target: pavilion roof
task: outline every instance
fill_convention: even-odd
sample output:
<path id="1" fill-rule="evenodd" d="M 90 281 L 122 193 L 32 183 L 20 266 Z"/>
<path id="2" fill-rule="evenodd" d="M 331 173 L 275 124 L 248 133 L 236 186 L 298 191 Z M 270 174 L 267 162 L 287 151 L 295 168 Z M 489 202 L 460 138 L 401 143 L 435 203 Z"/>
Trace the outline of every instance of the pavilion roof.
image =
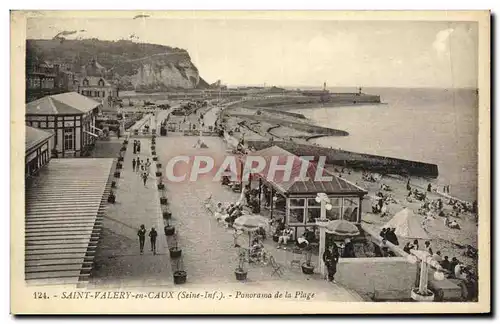
<path id="1" fill-rule="evenodd" d="M 25 128 L 25 149 L 26 153 L 28 151 L 39 144 L 53 136 L 54 134 L 44 130 L 27 126 Z"/>
<path id="2" fill-rule="evenodd" d="M 26 115 L 67 115 L 78 114 L 78 115 L 86 113 L 94 109 L 100 105 L 100 103 L 92 99 L 74 92 L 66 92 L 68 93 L 63 93 L 44 97 L 26 104 Z"/>
<path id="3" fill-rule="evenodd" d="M 263 157 L 266 162 L 265 168 L 260 172 L 254 175 L 261 178 L 275 187 L 275 188 L 283 193 L 296 194 L 309 194 L 313 195 L 318 193 L 335 194 L 351 194 L 360 195 L 368 193 L 365 190 L 346 180 L 336 176 L 327 170 L 319 166 L 317 162 L 309 161 L 305 174 L 305 178 L 301 176 L 301 170 L 306 160 L 287 151 L 277 146 L 273 146 L 268 148 L 248 154 L 247 156 L 258 156 Z M 285 171 L 277 171 L 273 177 L 268 177 L 271 162 L 281 165 L 287 164 L 287 161 L 293 161 L 290 165 L 290 177 L 285 178 Z M 322 179 L 327 177 L 330 179 Z"/>

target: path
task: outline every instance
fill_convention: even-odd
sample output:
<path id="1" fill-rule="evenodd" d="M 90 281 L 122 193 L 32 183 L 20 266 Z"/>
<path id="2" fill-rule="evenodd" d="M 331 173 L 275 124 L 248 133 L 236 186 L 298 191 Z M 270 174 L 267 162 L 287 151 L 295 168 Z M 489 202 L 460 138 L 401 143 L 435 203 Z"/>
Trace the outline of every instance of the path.
<path id="1" fill-rule="evenodd" d="M 133 138 L 131 138 L 126 152 L 120 177 L 117 182 L 116 197 L 116 204 L 108 204 L 107 214 L 104 220 L 104 227 L 95 261 L 95 270 L 90 281 L 94 285 L 99 287 L 108 286 L 155 286 L 172 284 L 172 273 L 169 255 L 166 245 L 166 239 L 163 233 L 163 225 L 154 173 L 149 179 L 145 188 L 138 174 L 132 171 L 133 146 Z M 140 256 L 137 230 L 142 223 L 149 230 L 153 225 L 158 232 L 157 247 L 157 255 L 152 255 L 148 236 L 145 243 L 144 254 Z M 150 139 L 139 139 L 141 143 L 141 159 L 151 158 L 150 153 Z"/>

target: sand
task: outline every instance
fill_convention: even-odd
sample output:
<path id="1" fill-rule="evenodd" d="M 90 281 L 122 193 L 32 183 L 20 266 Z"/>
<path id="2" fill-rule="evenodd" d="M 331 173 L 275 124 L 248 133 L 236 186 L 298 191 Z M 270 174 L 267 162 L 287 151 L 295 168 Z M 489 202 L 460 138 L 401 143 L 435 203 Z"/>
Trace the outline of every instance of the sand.
<path id="1" fill-rule="evenodd" d="M 363 209 L 362 221 L 370 226 L 379 230 L 398 212 L 406 207 L 410 209 L 419 217 L 423 220 L 424 216 L 418 214 L 418 210 L 424 202 L 414 200 L 411 204 L 406 199 L 408 192 L 406 189 L 406 182 L 391 176 L 386 176 L 376 182 L 363 181 L 361 171 L 348 170 L 346 167 L 343 174 L 336 172 L 335 175 L 340 175 L 345 179 L 367 190 L 368 194 L 363 203 Z M 478 228 L 475 215 L 468 212 L 464 212 L 455 217 L 452 206 L 448 205 L 448 199 L 444 198 L 441 194 L 433 192 L 427 192 L 427 198 L 432 201 L 441 198 L 444 212 L 460 224 L 461 229 L 452 229 L 444 225 L 444 217 L 436 216 L 427 222 L 425 228 L 431 240 L 431 246 L 434 252 L 441 251 L 442 256 L 455 257 L 460 260 L 476 269 L 478 262 L 464 255 L 465 245 L 470 245 L 477 249 L 478 235 Z M 389 193 L 398 202 L 388 205 L 388 215 L 384 217 L 371 212 L 372 199 L 380 189 L 381 182 L 391 187 L 392 191 L 383 193 Z M 419 192 L 427 189 L 419 186 L 414 182 L 409 181 L 412 188 L 418 188 Z M 410 240 L 402 238 L 398 238 L 401 247 Z M 328 169 L 332 171 L 336 169 L 341 171 L 342 167 L 334 166 L 329 166 Z M 424 241 L 420 240 L 419 245 L 423 246 Z"/>

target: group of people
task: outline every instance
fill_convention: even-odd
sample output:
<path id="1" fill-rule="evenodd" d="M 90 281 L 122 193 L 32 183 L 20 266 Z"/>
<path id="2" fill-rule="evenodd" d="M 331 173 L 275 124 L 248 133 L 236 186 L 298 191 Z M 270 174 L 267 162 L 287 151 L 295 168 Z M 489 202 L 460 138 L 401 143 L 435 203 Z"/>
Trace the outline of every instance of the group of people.
<path id="1" fill-rule="evenodd" d="M 402 250 L 409 254 L 411 253 L 411 250 L 418 250 L 420 249 L 419 242 L 416 238 L 413 242 L 407 242 Z M 425 241 L 424 244 L 424 250 L 425 250 L 431 255 L 433 255 L 434 254 L 432 249 L 430 241 Z M 440 256 L 440 251 L 439 254 Z"/>
<path id="2" fill-rule="evenodd" d="M 382 228 L 381 232 L 378 234 L 382 237 L 383 241 L 384 239 L 389 242 L 395 245 L 399 245 L 399 242 L 396 233 L 395 234 L 396 228 Z"/>
<path id="3" fill-rule="evenodd" d="M 442 269 L 448 276 L 448 278 L 454 278 L 464 280 L 470 280 L 473 274 L 471 267 L 466 265 L 455 257 L 452 257 L 451 262 L 448 256 L 442 257 L 440 250 L 433 254 L 430 242 L 426 240 L 424 248 L 432 257 L 432 259 L 439 263 Z"/>
<path id="4" fill-rule="evenodd" d="M 453 210 L 454 211 L 458 213 L 467 212 L 469 212 L 475 214 L 477 213 L 478 209 L 477 200 L 472 203 L 464 202 L 451 198 L 448 201 L 448 205 L 452 206 Z"/>
<path id="5" fill-rule="evenodd" d="M 138 239 L 139 237 L 140 254 L 143 254 L 145 240 L 147 231 L 144 224 L 142 224 L 139 229 L 137 233 Z M 151 250 L 155 256 L 156 254 L 156 242 L 158 234 L 154 227 L 151 227 L 150 231 L 149 231 L 148 235 L 150 238 Z"/>
<path id="6" fill-rule="evenodd" d="M 411 188 L 408 190 L 407 201 L 412 203 L 413 199 L 420 201 L 425 201 L 427 197 L 427 196 L 426 192 L 423 192 L 417 189 L 418 188 L 411 189 Z"/>
<path id="7" fill-rule="evenodd" d="M 243 206 L 238 202 L 234 203 L 230 203 L 227 207 L 224 207 L 222 203 L 218 202 L 215 208 L 214 216 L 218 222 L 223 222 L 226 227 L 231 227 L 235 220 L 243 214 Z"/>
<path id="8" fill-rule="evenodd" d="M 145 187 L 146 187 L 148 178 L 150 173 L 151 164 L 152 164 L 148 157 L 146 160 L 147 161 L 141 160 L 138 155 L 135 159 L 132 159 L 132 167 L 134 172 L 137 172 L 143 181 Z"/>
<path id="9" fill-rule="evenodd" d="M 448 256 L 442 256 L 440 251 L 434 252 L 430 241 L 425 241 L 424 243 L 423 250 L 429 253 L 433 260 L 437 262 L 448 275 L 449 278 L 454 278 L 466 280 L 466 275 L 471 275 L 471 271 L 470 267 L 465 266 L 463 262 L 459 261 L 455 256 L 450 261 Z M 412 242 L 407 242 L 403 249 L 406 253 L 410 254 L 412 249 L 419 250 L 419 243 L 417 239 Z"/>
<path id="10" fill-rule="evenodd" d="M 280 249 L 286 250 L 288 242 L 292 240 L 293 236 L 293 230 L 287 225 L 285 225 L 282 219 L 277 222 L 273 236 L 277 237 L 277 248 Z M 309 248 L 311 243 L 316 243 L 317 241 L 316 235 L 314 231 L 310 230 L 309 228 L 305 228 L 301 236 L 296 239 L 295 243 L 296 247 L 303 250 Z"/>
<path id="11" fill-rule="evenodd" d="M 141 141 L 139 140 L 134 140 L 133 145 L 133 154 L 140 154 L 141 146 Z"/>
<path id="12" fill-rule="evenodd" d="M 369 172 L 362 171 L 362 178 L 364 181 L 371 182 L 376 182 L 381 179 L 379 175 L 375 175 Z"/>
<path id="13" fill-rule="evenodd" d="M 393 198 L 391 194 L 389 194 L 385 195 L 385 194 L 379 191 L 375 196 L 377 198 L 373 201 L 372 206 L 372 213 L 375 214 L 380 214 L 382 218 L 383 217 L 387 215 L 388 215 L 388 210 L 387 206 L 391 203 L 397 203 L 395 199 Z"/>
<path id="14" fill-rule="evenodd" d="M 252 189 L 251 190 L 250 185 L 247 185 L 245 189 L 245 193 L 244 193 L 247 206 L 251 208 L 253 213 L 258 213 L 260 212 L 259 201 L 258 197 L 259 191 L 256 189 Z"/>

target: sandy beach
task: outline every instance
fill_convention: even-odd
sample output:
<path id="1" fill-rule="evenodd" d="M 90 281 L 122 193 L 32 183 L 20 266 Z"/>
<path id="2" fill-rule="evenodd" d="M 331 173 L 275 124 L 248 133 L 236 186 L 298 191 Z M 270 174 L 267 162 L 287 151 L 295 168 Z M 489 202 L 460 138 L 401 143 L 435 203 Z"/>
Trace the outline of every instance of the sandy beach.
<path id="1" fill-rule="evenodd" d="M 423 202 L 414 199 L 410 202 L 406 200 L 408 192 L 406 188 L 406 182 L 391 176 L 384 176 L 380 180 L 375 182 L 365 181 L 362 176 L 362 172 L 346 169 L 345 168 L 343 173 L 337 172 L 333 173 L 354 183 L 368 191 L 368 194 L 363 203 L 363 214 L 362 221 L 372 227 L 380 231 L 383 226 L 397 213 L 406 207 L 410 209 L 423 221 L 425 217 L 418 214 L 418 210 L 422 206 Z M 434 252 L 441 251 L 442 256 L 448 256 L 450 260 L 454 257 L 475 268 L 477 267 L 477 260 L 472 259 L 464 255 L 465 248 L 468 244 L 478 249 L 478 228 L 475 215 L 468 212 L 459 213 L 456 218 L 452 206 L 447 203 L 449 199 L 445 198 L 442 194 L 434 192 L 427 192 L 427 198 L 431 201 L 439 199 L 443 200 L 443 209 L 444 213 L 460 224 L 460 229 L 452 229 L 444 225 L 445 217 L 435 216 L 426 220 L 424 228 L 431 239 L 431 246 Z M 392 203 L 387 206 L 387 215 L 383 217 L 378 214 L 371 213 L 371 207 L 374 197 L 379 192 L 383 192 L 385 195 L 390 194 L 397 203 Z M 410 181 L 410 186 L 417 189 L 422 192 L 427 190 L 420 185 L 421 180 Z M 402 247 L 410 240 L 402 238 L 398 238 L 400 247 Z M 328 166 L 329 171 L 342 171 L 342 168 L 337 166 Z M 392 191 L 382 191 L 380 187 L 382 183 L 390 187 Z M 418 243 L 422 246 L 425 242 L 421 239 Z"/>

